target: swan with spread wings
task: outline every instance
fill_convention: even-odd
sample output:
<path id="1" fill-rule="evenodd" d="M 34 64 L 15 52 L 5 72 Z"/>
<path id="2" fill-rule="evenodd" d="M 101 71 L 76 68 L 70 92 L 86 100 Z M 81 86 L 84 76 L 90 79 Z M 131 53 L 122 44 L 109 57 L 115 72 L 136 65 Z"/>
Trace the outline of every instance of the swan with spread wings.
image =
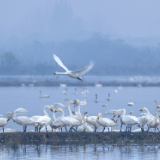
<path id="1" fill-rule="evenodd" d="M 88 66 L 87 66 L 80 70 L 76 71 L 71 71 L 66 68 L 66 67 L 58 57 L 54 54 L 53 55 L 54 60 L 58 63 L 58 65 L 62 67 L 66 72 L 56 72 L 53 74 L 58 74 L 67 75 L 72 78 L 77 79 L 82 81 L 82 78 L 80 76 L 84 74 L 90 70 L 91 70 L 94 65 L 95 64 L 91 61 Z"/>

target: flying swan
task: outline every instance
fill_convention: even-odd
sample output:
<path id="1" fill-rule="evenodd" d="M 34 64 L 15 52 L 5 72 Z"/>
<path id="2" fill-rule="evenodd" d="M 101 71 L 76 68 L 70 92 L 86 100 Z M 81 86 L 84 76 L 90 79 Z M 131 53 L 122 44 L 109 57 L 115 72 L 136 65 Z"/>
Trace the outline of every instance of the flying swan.
<path id="1" fill-rule="evenodd" d="M 62 67 L 66 72 L 56 72 L 53 74 L 60 74 L 67 75 L 72 78 L 77 79 L 82 81 L 82 78 L 80 76 L 84 74 L 90 70 L 91 70 L 94 65 L 95 64 L 91 61 L 88 66 L 87 66 L 80 70 L 76 71 L 71 71 L 66 68 L 66 67 L 58 57 L 54 54 L 53 55 L 54 60 L 58 63 L 58 65 Z"/>

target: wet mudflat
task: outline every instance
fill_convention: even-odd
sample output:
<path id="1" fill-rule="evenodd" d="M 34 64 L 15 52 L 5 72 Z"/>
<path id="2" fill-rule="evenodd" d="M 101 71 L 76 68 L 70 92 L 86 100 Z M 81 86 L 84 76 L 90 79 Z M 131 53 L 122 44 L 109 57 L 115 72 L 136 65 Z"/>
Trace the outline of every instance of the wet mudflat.
<path id="1" fill-rule="evenodd" d="M 101 132 L 93 133 L 75 132 L 69 133 L 65 132 L 49 133 L 40 133 L 28 132 L 26 133 L 19 132 L 15 133 L 1 133 L 0 136 L 0 145 L 12 145 L 31 144 L 48 144 L 52 145 L 65 144 L 84 144 L 101 143 L 105 144 L 122 145 L 127 145 L 135 143 L 138 144 L 145 144 L 143 143 L 152 144 L 160 144 L 160 133 L 155 133 L 151 132 L 147 133 L 148 132 L 141 133 L 143 132 L 137 133 L 113 132 L 109 133 L 109 135 L 106 133 L 99 133 Z"/>

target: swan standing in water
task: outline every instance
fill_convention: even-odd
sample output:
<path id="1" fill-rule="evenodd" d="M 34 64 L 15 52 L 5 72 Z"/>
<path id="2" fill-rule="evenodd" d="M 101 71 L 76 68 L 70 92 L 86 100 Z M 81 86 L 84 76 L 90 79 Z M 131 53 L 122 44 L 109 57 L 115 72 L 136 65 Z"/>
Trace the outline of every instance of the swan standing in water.
<path id="1" fill-rule="evenodd" d="M 11 112 L 7 112 L 6 114 L 6 118 L 0 118 L 0 127 L 2 127 L 3 131 L 4 134 L 4 128 L 8 123 L 9 121 L 12 117 L 12 113 Z M 2 116 L 1 114 L 0 116 Z"/>
<path id="2" fill-rule="evenodd" d="M 29 112 L 23 108 L 19 108 L 17 109 L 12 113 L 11 113 L 13 121 L 17 123 L 18 124 L 23 126 L 23 132 L 27 132 L 26 131 L 27 126 L 38 126 L 38 123 L 32 119 L 26 116 L 22 116 L 16 117 L 16 113 L 24 113 Z M 10 113 L 9 111 L 8 113 Z"/>
<path id="3" fill-rule="evenodd" d="M 83 100 L 79 102 L 80 104 L 80 106 L 84 106 L 87 104 L 86 100 L 86 96 L 84 94 L 83 99 Z"/>
<path id="4" fill-rule="evenodd" d="M 98 97 L 97 93 L 96 95 L 95 93 L 95 98 L 96 96 L 95 101 L 96 103 L 99 102 Z"/>
<path id="5" fill-rule="evenodd" d="M 132 101 L 132 96 L 129 103 L 128 101 L 128 106 L 134 106 L 134 103 Z"/>
<path id="6" fill-rule="evenodd" d="M 82 78 L 80 76 L 86 73 L 90 70 L 91 70 L 94 65 L 95 64 L 91 61 L 89 65 L 80 70 L 76 71 L 71 71 L 66 68 L 66 67 L 58 57 L 54 54 L 53 55 L 54 60 L 58 63 L 58 65 L 62 67 L 66 72 L 56 72 L 53 74 L 58 74 L 67 75 L 72 78 L 77 79 L 82 81 Z"/>
<path id="7" fill-rule="evenodd" d="M 110 94 L 109 92 L 107 100 L 110 101 L 111 99 Z"/>
<path id="8" fill-rule="evenodd" d="M 102 118 L 102 116 L 100 112 L 98 115 L 97 122 L 99 125 L 104 127 L 103 131 L 101 132 L 104 132 L 106 126 L 107 128 L 108 126 L 108 135 L 109 133 L 109 127 L 113 127 L 117 125 L 117 123 L 116 123 L 110 119 L 108 118 Z"/>
<path id="9" fill-rule="evenodd" d="M 75 90 L 74 94 L 77 95 L 77 88 L 75 88 Z"/>
<path id="10" fill-rule="evenodd" d="M 40 94 L 42 93 L 41 89 L 39 92 L 40 92 L 39 98 L 49 98 L 51 96 L 49 95 L 44 95 Z"/>

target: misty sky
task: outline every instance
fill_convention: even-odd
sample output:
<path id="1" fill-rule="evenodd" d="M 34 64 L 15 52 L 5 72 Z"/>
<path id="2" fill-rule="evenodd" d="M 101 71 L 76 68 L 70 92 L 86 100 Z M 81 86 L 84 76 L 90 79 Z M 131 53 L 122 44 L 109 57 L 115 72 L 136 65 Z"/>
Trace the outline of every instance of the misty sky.
<path id="1" fill-rule="evenodd" d="M 36 39 L 50 40 L 50 39 L 54 40 L 75 39 L 81 39 L 86 38 L 91 35 L 95 32 L 99 32 L 103 34 L 118 38 L 119 37 L 160 37 L 160 0 L 93 0 L 78 0 L 80 1 L 72 0 L 29 0 L 0 0 L 0 34 L 1 40 L 5 41 L 13 37 L 17 38 L 20 40 L 27 37 L 36 37 Z"/>

